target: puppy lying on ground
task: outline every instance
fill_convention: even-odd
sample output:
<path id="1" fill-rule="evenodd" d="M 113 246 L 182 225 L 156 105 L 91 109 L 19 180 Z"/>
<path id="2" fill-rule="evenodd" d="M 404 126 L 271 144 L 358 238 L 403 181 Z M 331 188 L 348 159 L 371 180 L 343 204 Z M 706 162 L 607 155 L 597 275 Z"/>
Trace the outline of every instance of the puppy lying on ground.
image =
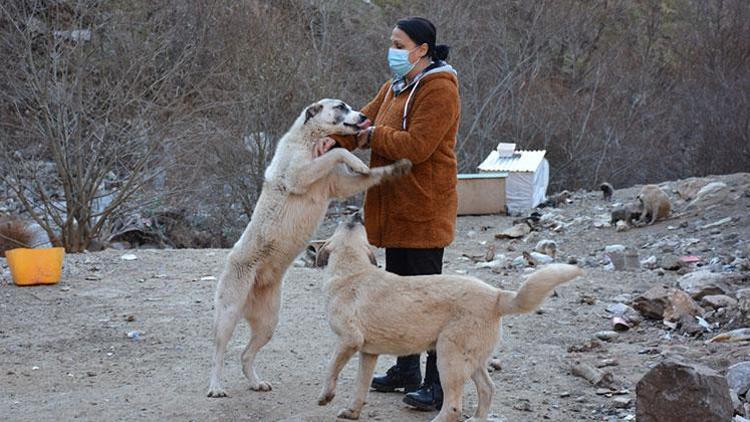
<path id="1" fill-rule="evenodd" d="M 326 272 L 326 289 L 329 322 L 340 341 L 333 356 L 319 401 L 322 406 L 334 399 L 337 375 L 355 352 L 359 351 L 359 369 L 354 397 L 348 408 L 341 410 L 337 416 L 349 419 L 357 419 L 364 403 L 378 355 L 409 355 L 432 349 L 437 350 L 439 371 L 444 393 L 444 401 L 441 411 L 433 421 L 456 421 L 461 416 L 463 384 L 470 376 L 476 385 L 479 400 L 477 409 L 472 421 L 485 421 L 495 388 L 486 369 L 488 359 L 498 339 L 501 316 L 530 312 L 537 308 L 555 287 L 582 274 L 582 269 L 572 265 L 554 264 L 533 273 L 517 293 L 498 289 L 472 277 L 436 275 L 402 277 L 372 266 L 374 258 L 358 213 L 347 222 L 341 224 L 322 251 L 329 254 Z"/>

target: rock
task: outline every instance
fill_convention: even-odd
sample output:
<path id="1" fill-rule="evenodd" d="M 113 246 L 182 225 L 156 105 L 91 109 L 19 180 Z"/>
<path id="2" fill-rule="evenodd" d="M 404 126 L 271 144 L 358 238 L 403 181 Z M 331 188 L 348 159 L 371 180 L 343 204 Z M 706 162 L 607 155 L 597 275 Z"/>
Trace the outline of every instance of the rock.
<path id="1" fill-rule="evenodd" d="M 534 251 L 529 254 L 536 265 L 542 265 L 551 263 L 555 260 L 554 259 L 553 257 L 545 254 Z"/>
<path id="2" fill-rule="evenodd" d="M 717 309 L 737 306 L 737 300 L 729 296 L 725 295 L 706 295 L 701 300 L 701 306 L 708 308 Z"/>
<path id="3" fill-rule="evenodd" d="M 727 197 L 729 193 L 729 188 L 724 182 L 712 182 L 702 187 L 697 193 L 694 199 L 688 204 L 688 208 L 692 209 L 697 208 L 703 208 L 707 206 L 717 204 L 723 202 Z"/>
<path id="4" fill-rule="evenodd" d="M 664 319 L 668 321 L 683 321 L 684 317 L 692 318 L 697 315 L 702 315 L 704 311 L 689 295 L 680 290 L 660 285 L 652 288 L 643 294 L 635 298 L 633 302 L 633 307 L 641 313 L 644 317 L 652 319 Z"/>
<path id="5" fill-rule="evenodd" d="M 733 365 L 728 368 L 726 374 L 726 378 L 730 388 L 739 396 L 745 395 L 750 388 L 750 361 L 746 361 L 744 362 L 740 362 Z"/>
<path id="6" fill-rule="evenodd" d="M 109 247 L 116 250 L 123 250 L 130 249 L 133 247 L 132 246 L 129 242 L 125 241 L 116 241 L 109 243 Z"/>
<path id="7" fill-rule="evenodd" d="M 670 294 L 670 289 L 663 285 L 659 285 L 652 288 L 634 299 L 633 304 L 633 308 L 640 312 L 644 317 L 658 320 L 663 318 L 664 311 L 668 303 L 668 299 Z"/>
<path id="8" fill-rule="evenodd" d="M 581 377 L 587 380 L 593 385 L 597 387 L 607 388 L 611 387 L 614 382 L 614 377 L 612 373 L 608 371 L 603 371 L 589 364 L 580 362 L 574 362 L 571 366 L 571 373 L 575 376 Z"/>
<path id="9" fill-rule="evenodd" d="M 139 258 L 134 254 L 125 254 L 121 256 L 121 260 L 128 261 L 138 260 L 137 259 Z"/>
<path id="10" fill-rule="evenodd" d="M 702 315 L 704 311 L 688 294 L 681 290 L 673 289 L 668 296 L 668 302 L 664 310 L 663 319 L 670 321 L 679 321 L 690 324 L 693 323 L 697 324 L 694 317 L 698 315 Z"/>
<path id="11" fill-rule="evenodd" d="M 731 331 L 719 334 L 708 340 L 706 343 L 727 342 L 739 342 L 750 341 L 750 328 L 740 328 Z"/>
<path id="12" fill-rule="evenodd" d="M 618 397 L 613 399 L 613 406 L 616 408 L 624 409 L 629 407 L 631 403 L 632 399 L 627 397 Z"/>
<path id="13" fill-rule="evenodd" d="M 534 249 L 535 251 L 546 255 L 551 257 L 555 257 L 557 252 L 557 244 L 554 240 L 544 239 L 537 242 L 537 243 Z"/>
<path id="14" fill-rule="evenodd" d="M 696 197 L 701 188 L 708 184 L 708 180 L 701 178 L 695 178 L 693 177 L 677 182 L 676 191 L 680 198 L 686 201 L 690 201 Z"/>
<path id="15" fill-rule="evenodd" d="M 624 221 L 620 220 L 615 223 L 615 227 L 617 232 L 623 232 L 629 230 L 630 226 Z"/>
<path id="16" fill-rule="evenodd" d="M 492 369 L 496 371 L 500 371 L 502 368 L 502 361 L 501 363 L 500 359 L 494 358 L 489 360 L 489 365 Z"/>
<path id="17" fill-rule="evenodd" d="M 622 245 L 610 245 L 605 248 L 605 253 L 609 258 L 616 271 L 631 270 L 636 270 L 640 268 L 640 263 L 637 251 L 633 248 L 629 247 L 625 247 Z"/>
<path id="18" fill-rule="evenodd" d="M 612 253 L 624 253 L 625 251 L 625 246 L 623 245 L 616 244 L 612 245 L 609 245 L 605 247 L 605 253 L 609 254 Z"/>
<path id="19" fill-rule="evenodd" d="M 726 379 L 714 370 L 698 365 L 690 365 L 674 361 L 667 361 L 658 364 L 643 376 L 636 386 L 636 420 L 640 422 L 681 422 L 685 421 L 720 422 L 731 420 L 734 412 L 728 385 Z"/>
<path id="20" fill-rule="evenodd" d="M 677 286 L 692 296 L 696 300 L 700 300 L 703 296 L 712 295 L 725 295 L 729 293 L 730 289 L 724 275 L 707 271 L 697 271 L 686 274 L 677 281 Z"/>
<path id="21" fill-rule="evenodd" d="M 526 259 L 522 256 L 519 256 L 512 260 L 511 264 L 515 267 L 524 267 L 528 265 L 529 264 Z"/>
<path id="22" fill-rule="evenodd" d="M 657 268 L 657 257 L 652 255 L 645 259 L 640 262 L 642 268 L 652 270 Z"/>
<path id="23" fill-rule="evenodd" d="M 676 256 L 671 254 L 666 254 L 661 259 L 661 263 L 660 267 L 665 270 L 671 271 L 675 271 L 685 266 L 685 263 Z"/>
<path id="24" fill-rule="evenodd" d="M 600 331 L 595 333 L 595 337 L 601 340 L 606 341 L 612 341 L 616 339 L 619 335 L 617 332 L 605 330 L 606 331 Z"/>
<path id="25" fill-rule="evenodd" d="M 707 229 L 717 227 L 724 224 L 728 223 L 732 221 L 732 217 L 727 217 L 720 220 L 705 225 L 700 228 L 705 229 Z"/>
<path id="26" fill-rule="evenodd" d="M 499 239 L 520 238 L 530 233 L 531 229 L 528 224 L 522 223 L 524 224 L 517 224 L 496 234 L 494 238 Z"/>

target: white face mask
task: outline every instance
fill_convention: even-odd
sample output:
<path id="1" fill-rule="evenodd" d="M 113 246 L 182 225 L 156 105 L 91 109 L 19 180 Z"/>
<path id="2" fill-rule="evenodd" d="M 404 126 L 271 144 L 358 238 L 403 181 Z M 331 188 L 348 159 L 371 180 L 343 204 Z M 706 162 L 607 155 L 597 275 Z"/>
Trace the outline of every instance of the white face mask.
<path id="1" fill-rule="evenodd" d="M 416 65 L 418 61 L 412 64 L 409 60 L 409 53 L 418 47 L 411 50 L 389 48 L 388 55 L 388 61 L 389 67 L 395 79 L 399 79 L 403 77 L 411 71 Z"/>

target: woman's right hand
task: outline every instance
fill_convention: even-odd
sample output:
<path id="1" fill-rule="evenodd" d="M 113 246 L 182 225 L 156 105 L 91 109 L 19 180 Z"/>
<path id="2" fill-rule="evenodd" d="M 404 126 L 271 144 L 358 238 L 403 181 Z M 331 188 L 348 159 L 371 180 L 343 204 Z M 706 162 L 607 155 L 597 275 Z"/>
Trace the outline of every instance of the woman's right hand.
<path id="1" fill-rule="evenodd" d="M 313 150 L 313 157 L 316 158 L 323 155 L 328 151 L 336 144 L 335 140 L 329 137 L 325 137 L 316 140 Z"/>

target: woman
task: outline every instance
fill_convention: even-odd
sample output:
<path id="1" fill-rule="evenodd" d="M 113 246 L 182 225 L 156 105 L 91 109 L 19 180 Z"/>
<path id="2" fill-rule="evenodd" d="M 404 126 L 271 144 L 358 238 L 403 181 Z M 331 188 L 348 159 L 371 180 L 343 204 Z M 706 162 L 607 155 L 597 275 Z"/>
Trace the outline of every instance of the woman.
<path id="1" fill-rule="evenodd" d="M 446 63 L 449 47 L 436 44 L 436 28 L 425 18 L 413 17 L 398 21 L 391 34 L 391 47 L 388 52 L 388 62 L 393 78 L 382 86 L 374 99 L 361 110 L 374 124 L 357 136 L 324 138 L 316 143 L 315 154 L 321 155 L 337 144 L 351 150 L 357 147 L 371 149 L 370 167 L 382 166 L 404 158 L 411 160 L 413 167 L 411 174 L 395 181 L 381 184 L 368 190 L 365 201 L 365 223 L 370 244 L 386 249 L 386 270 L 401 275 L 441 274 L 443 251 L 453 240 L 457 208 L 457 163 L 455 154 L 456 134 L 459 125 L 460 101 L 456 72 Z M 384 375 L 373 378 L 372 386 L 375 390 L 389 392 L 401 389 L 408 391 L 403 402 L 423 410 L 439 409 L 442 404 L 442 392 L 434 351 L 429 351 L 424 380 L 421 375 L 419 355 L 398 357 L 396 364 Z M 415 322 L 429 319 L 431 315 L 413 315 Z"/>

